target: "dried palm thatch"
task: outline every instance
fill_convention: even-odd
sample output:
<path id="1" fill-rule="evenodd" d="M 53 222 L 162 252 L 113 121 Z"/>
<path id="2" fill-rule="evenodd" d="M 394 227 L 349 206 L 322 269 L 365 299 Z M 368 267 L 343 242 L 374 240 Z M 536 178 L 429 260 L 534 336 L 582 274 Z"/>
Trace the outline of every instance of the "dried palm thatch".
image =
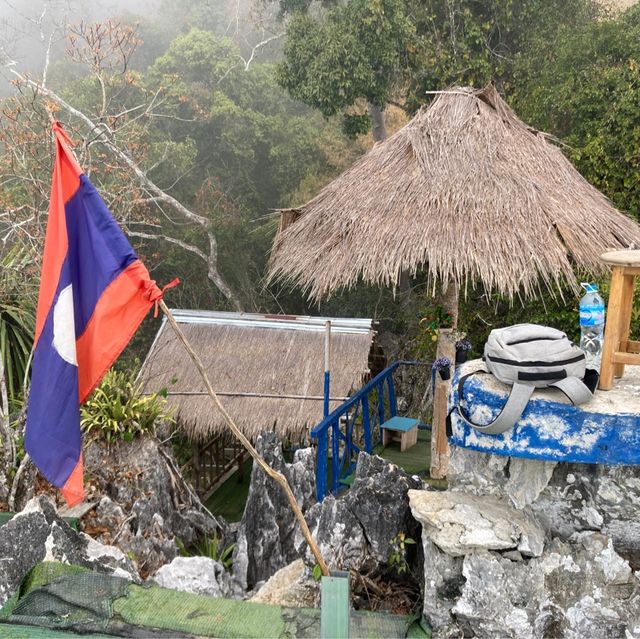
<path id="1" fill-rule="evenodd" d="M 309 432 L 323 417 L 324 347 L 325 341 L 324 318 L 300 318 L 231 313 L 173 310 L 173 314 L 206 368 L 213 385 L 227 411 L 245 434 L 252 439 L 264 431 L 276 432 L 279 437 L 302 441 L 307 440 Z M 225 422 L 213 404 L 190 358 L 167 323 L 163 323 L 140 373 L 144 392 L 153 392 L 166 388 L 170 405 L 175 408 L 177 420 L 192 440 L 205 441 L 215 434 L 228 431 Z M 329 404 L 333 411 L 352 390 L 359 388 L 369 371 L 368 360 L 374 334 L 371 320 L 332 319 L 331 340 L 331 397 L 336 399 Z"/>
<path id="2" fill-rule="evenodd" d="M 441 93 L 428 108 L 423 108 L 408 125 L 370 151 L 302 208 L 283 211 L 281 230 L 276 239 L 270 265 L 270 279 L 284 279 L 299 285 L 313 298 L 325 297 L 338 288 L 353 286 L 360 278 L 373 284 L 395 285 L 402 271 L 413 273 L 425 266 L 431 279 L 460 286 L 479 281 L 487 288 L 511 297 L 519 291 L 529 296 L 537 294 L 541 282 L 552 291 L 564 284 L 575 285 L 574 266 L 596 274 L 604 269 L 597 257 L 606 250 L 640 245 L 640 226 L 614 208 L 610 201 L 586 181 L 548 138 L 524 124 L 491 86 L 480 91 L 456 88 Z"/>

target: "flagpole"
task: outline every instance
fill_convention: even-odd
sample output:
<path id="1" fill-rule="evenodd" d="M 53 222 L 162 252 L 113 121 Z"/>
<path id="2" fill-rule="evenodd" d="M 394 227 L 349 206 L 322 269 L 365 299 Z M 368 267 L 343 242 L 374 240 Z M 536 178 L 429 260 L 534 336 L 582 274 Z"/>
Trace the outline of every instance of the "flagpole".
<path id="1" fill-rule="evenodd" d="M 221 413 L 229 428 L 240 441 L 265 473 L 279 484 L 284 491 L 304 536 L 321 570 L 323 575 L 329 576 L 329 570 L 311 533 L 298 503 L 285 476 L 268 465 L 241 430 L 237 426 L 220 401 L 212 386 L 202 362 L 197 354 L 193 349 L 163 299 L 159 299 L 158 303 L 175 333 L 183 345 L 199 372 L 204 382 L 209 395 Z"/>

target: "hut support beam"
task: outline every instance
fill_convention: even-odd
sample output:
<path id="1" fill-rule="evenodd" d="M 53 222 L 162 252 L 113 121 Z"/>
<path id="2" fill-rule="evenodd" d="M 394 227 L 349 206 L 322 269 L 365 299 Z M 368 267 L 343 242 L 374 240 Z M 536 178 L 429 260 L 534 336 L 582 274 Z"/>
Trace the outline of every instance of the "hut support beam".
<path id="1" fill-rule="evenodd" d="M 435 375 L 432 428 L 430 477 L 435 478 L 443 478 L 447 476 L 449 456 L 449 449 L 446 431 L 446 423 L 449 393 L 451 380 L 442 380 L 439 375 Z M 459 304 L 459 286 L 451 281 L 442 295 L 441 302 L 444 309 L 451 318 L 452 328 L 439 330 L 437 349 L 437 358 L 446 357 L 453 363 L 455 362 L 455 343 L 454 332 L 457 327 Z"/>
<path id="2" fill-rule="evenodd" d="M 324 576 L 329 576 L 329 570 L 311 533 L 297 501 L 285 476 L 279 472 L 270 467 L 253 446 L 249 440 L 239 428 L 221 403 L 212 386 L 202 362 L 197 354 L 193 349 L 164 301 L 160 298 L 159 305 L 176 335 L 183 345 L 199 372 L 212 400 L 222 415 L 229 428 L 240 441 L 264 472 L 281 486 L 288 500 L 304 536 Z"/>

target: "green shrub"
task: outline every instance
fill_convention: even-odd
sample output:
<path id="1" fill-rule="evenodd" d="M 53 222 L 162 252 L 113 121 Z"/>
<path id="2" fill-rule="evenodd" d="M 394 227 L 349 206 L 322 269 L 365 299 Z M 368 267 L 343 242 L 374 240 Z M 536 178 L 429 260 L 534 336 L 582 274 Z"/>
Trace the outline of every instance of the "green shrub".
<path id="1" fill-rule="evenodd" d="M 34 289 L 29 278 L 29 273 L 32 268 L 33 256 L 28 250 L 20 246 L 15 246 L 0 259 L 0 356 L 4 372 L 11 409 L 15 410 L 21 396 L 23 385 L 28 374 L 35 324 L 35 304 Z"/>
<path id="2" fill-rule="evenodd" d="M 134 373 L 119 371 L 112 369 L 106 373 L 101 383 L 81 408 L 81 427 L 84 433 L 96 433 L 110 443 L 116 440 L 132 441 L 134 437 L 154 432 L 154 427 L 157 421 L 173 421 L 166 400 L 161 393 L 142 394 L 142 383 L 136 383 Z"/>
<path id="3" fill-rule="evenodd" d="M 233 551 L 236 545 L 235 543 L 223 547 L 221 538 L 215 533 L 210 537 L 206 536 L 201 539 L 191 548 L 187 548 L 181 540 L 176 537 L 175 540 L 181 555 L 188 557 L 203 556 L 214 560 L 223 565 L 224 569 L 230 572 L 233 562 Z"/>

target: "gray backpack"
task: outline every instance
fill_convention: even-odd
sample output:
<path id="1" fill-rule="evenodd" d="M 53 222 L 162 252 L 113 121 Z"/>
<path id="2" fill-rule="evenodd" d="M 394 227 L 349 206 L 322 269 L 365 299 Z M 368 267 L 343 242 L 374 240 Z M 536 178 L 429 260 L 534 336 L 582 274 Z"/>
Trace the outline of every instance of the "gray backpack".
<path id="1" fill-rule="evenodd" d="M 501 433 L 514 426 L 521 416 L 535 388 L 553 387 L 562 391 L 575 406 L 591 399 L 597 382 L 597 373 L 591 370 L 586 378 L 585 353 L 568 338 L 565 333 L 553 328 L 532 324 L 520 324 L 504 328 L 492 330 L 485 345 L 483 357 L 487 371 L 475 372 L 489 372 L 501 381 L 513 386 L 508 399 L 499 415 L 489 424 L 475 424 L 461 407 L 454 408 L 465 422 L 479 431 L 491 434 Z M 466 375 L 460 379 L 458 389 L 458 402 L 461 398 Z"/>

